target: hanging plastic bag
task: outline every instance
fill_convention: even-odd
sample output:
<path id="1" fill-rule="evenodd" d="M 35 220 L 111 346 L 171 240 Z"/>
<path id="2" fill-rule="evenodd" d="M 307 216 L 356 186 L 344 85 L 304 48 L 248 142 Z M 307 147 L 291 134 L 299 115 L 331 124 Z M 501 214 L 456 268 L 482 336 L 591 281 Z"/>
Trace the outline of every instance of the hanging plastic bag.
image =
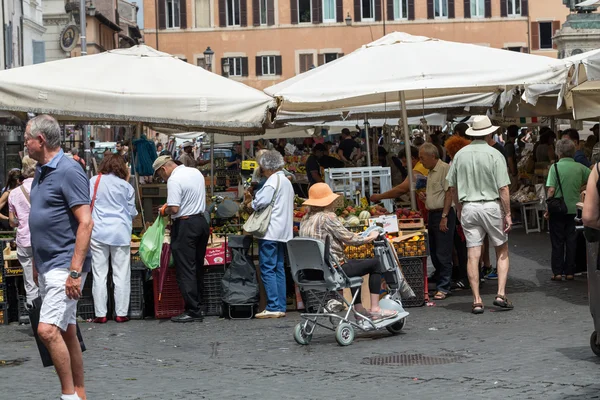
<path id="1" fill-rule="evenodd" d="M 158 216 L 152 226 L 147 229 L 141 240 L 139 252 L 142 261 L 146 267 L 152 270 L 158 268 L 160 265 L 160 260 L 165 232 L 166 224 L 163 217 Z"/>

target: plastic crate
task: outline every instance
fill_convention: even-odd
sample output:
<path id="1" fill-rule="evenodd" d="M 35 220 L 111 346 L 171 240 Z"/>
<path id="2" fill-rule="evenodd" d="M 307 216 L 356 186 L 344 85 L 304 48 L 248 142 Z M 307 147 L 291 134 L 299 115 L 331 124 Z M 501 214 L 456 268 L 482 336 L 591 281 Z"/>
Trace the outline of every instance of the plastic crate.
<path id="1" fill-rule="evenodd" d="M 361 193 L 363 197 L 371 195 L 377 191 L 370 189 L 378 186 L 377 193 L 382 193 L 392 189 L 391 170 L 389 167 L 383 167 L 378 166 L 374 167 L 339 168 L 325 169 L 325 183 L 329 185 L 334 192 L 343 194 L 346 199 L 351 199 L 355 201 L 356 205 L 359 205 L 359 200 L 356 195 L 357 189 Z M 394 204 L 393 200 L 382 200 L 383 205 L 387 210 L 392 211 Z"/>
<path id="2" fill-rule="evenodd" d="M 413 240 L 409 239 L 398 242 L 393 242 L 393 245 L 396 251 L 399 258 L 411 258 L 415 257 L 420 258 L 429 256 L 428 238 L 426 233 L 423 233 L 418 236 L 414 236 L 419 240 Z"/>
<path id="3" fill-rule="evenodd" d="M 93 296 L 92 292 L 93 286 L 93 274 L 94 273 L 90 272 L 86 275 L 86 279 L 82 291 L 82 299 L 85 298 L 92 298 Z"/>
<path id="4" fill-rule="evenodd" d="M 404 307 L 419 307 L 424 305 L 425 301 L 425 275 L 423 263 L 423 259 L 419 258 L 400 258 L 400 267 L 407 282 L 413 290 L 416 297 L 409 299 L 403 299 L 402 303 Z"/>
<path id="5" fill-rule="evenodd" d="M 90 320 L 95 317 L 94 302 L 92 298 L 83 298 L 78 301 L 77 308 L 77 316 L 84 320 Z"/>
<path id="6" fill-rule="evenodd" d="M 222 312 L 222 281 L 224 274 L 224 268 L 213 268 L 204 268 L 204 278 L 203 301 L 205 309 L 205 316 L 221 316 Z"/>
<path id="7" fill-rule="evenodd" d="M 372 243 L 362 245 L 358 246 L 346 246 L 344 250 L 345 254 L 348 259 L 363 259 L 374 258 L 374 247 Z"/>
<path id="8" fill-rule="evenodd" d="M 147 269 L 145 265 L 143 263 L 139 254 L 139 252 L 138 252 L 131 255 L 130 267 L 132 271 L 143 271 Z"/>
<path id="9" fill-rule="evenodd" d="M 178 286 L 176 279 L 175 268 L 167 268 L 166 276 L 165 276 L 161 299 L 159 302 L 159 270 L 152 270 L 154 299 L 154 314 L 156 319 L 164 319 L 173 317 L 185 312 L 185 303 Z"/>
<path id="10" fill-rule="evenodd" d="M 132 319 L 144 319 L 144 308 L 145 304 L 144 295 L 144 283 L 145 271 L 137 270 L 132 270 L 131 273 L 131 278 L 130 282 L 131 286 L 129 307 L 129 311 L 128 316 Z"/>
<path id="11" fill-rule="evenodd" d="M 18 296 L 18 315 L 19 323 L 22 324 L 29 324 L 29 314 L 26 307 L 26 296 Z"/>

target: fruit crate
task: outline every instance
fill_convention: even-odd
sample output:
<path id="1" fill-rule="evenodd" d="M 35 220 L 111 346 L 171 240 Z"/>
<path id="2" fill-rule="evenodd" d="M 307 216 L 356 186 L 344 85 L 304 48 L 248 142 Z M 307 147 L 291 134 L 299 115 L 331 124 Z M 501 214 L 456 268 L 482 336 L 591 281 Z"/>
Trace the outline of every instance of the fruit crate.
<path id="1" fill-rule="evenodd" d="M 365 259 L 374 258 L 374 247 L 373 243 L 368 243 L 358 246 L 346 246 L 344 250 L 345 254 L 348 259 Z"/>
<path id="2" fill-rule="evenodd" d="M 8 301 L 7 298 L 7 293 L 6 286 L 4 285 L 0 285 L 0 303 L 3 303 Z"/>
<path id="3" fill-rule="evenodd" d="M 402 272 L 407 282 L 413 290 L 416 296 L 416 297 L 404 300 L 403 298 L 402 303 L 404 307 L 419 307 L 424 305 L 425 301 L 425 293 L 427 288 L 425 286 L 425 272 L 423 259 L 419 258 L 400 258 L 400 264 Z"/>
<path id="4" fill-rule="evenodd" d="M 221 316 L 222 312 L 222 281 L 224 274 L 224 268 L 220 267 L 211 267 L 209 268 L 204 268 L 204 278 L 203 301 L 205 309 L 205 316 Z"/>
<path id="5" fill-rule="evenodd" d="M 398 221 L 398 226 L 400 230 L 402 230 L 419 229 L 424 228 L 425 224 L 424 223 L 424 219 L 419 217 L 420 218 L 399 218 Z"/>
<path id="6" fill-rule="evenodd" d="M 7 309 L 6 303 L 0 303 L 0 325 L 6 325 L 8 324 L 8 320 Z"/>
<path id="7" fill-rule="evenodd" d="M 93 298 L 83 298 L 78 301 L 77 308 L 77 316 L 84 320 L 90 320 L 94 318 L 95 314 L 94 303 Z"/>
<path id="8" fill-rule="evenodd" d="M 166 276 L 165 277 L 161 299 L 159 302 L 159 270 L 152 270 L 154 299 L 154 314 L 156 319 L 164 319 L 179 315 L 185 311 L 185 303 L 178 286 L 176 278 L 175 268 L 167 268 Z"/>
<path id="9" fill-rule="evenodd" d="M 422 233 L 412 238 L 400 241 L 394 241 L 393 244 L 399 258 L 426 257 L 429 255 L 428 238 L 426 233 Z"/>
<path id="10" fill-rule="evenodd" d="M 144 319 L 144 308 L 145 304 L 144 295 L 144 286 L 145 270 L 132 270 L 130 283 L 131 287 L 130 295 L 129 310 L 128 316 L 132 319 Z"/>

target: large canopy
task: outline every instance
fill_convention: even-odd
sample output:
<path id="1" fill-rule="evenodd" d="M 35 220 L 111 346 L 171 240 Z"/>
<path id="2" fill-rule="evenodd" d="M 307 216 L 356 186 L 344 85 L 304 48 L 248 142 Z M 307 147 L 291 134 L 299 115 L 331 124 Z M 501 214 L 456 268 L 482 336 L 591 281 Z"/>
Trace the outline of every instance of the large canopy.
<path id="1" fill-rule="evenodd" d="M 407 100 L 412 100 L 468 93 L 497 93 L 507 89 L 535 84 L 557 84 L 564 85 L 567 79 L 568 69 L 566 61 L 470 44 L 451 42 L 398 32 L 394 32 L 343 57 L 266 89 L 265 92 L 282 100 L 281 110 L 295 112 L 314 112 L 387 103 L 397 103 L 400 99 L 400 92 L 404 93 Z"/>
<path id="2" fill-rule="evenodd" d="M 141 122 L 154 126 L 171 126 L 214 131 L 260 134 L 269 120 L 269 110 L 277 105 L 270 96 L 236 81 L 225 78 L 144 45 L 139 45 L 128 49 L 120 49 L 97 54 L 0 71 L 0 109 L 25 112 L 48 113 L 64 121 L 100 122 L 116 124 L 121 123 Z"/>
<path id="3" fill-rule="evenodd" d="M 575 86 L 567 96 L 567 101 L 572 103 L 574 119 L 583 119 L 600 117 L 600 49 L 587 52 L 570 57 L 564 60 L 571 61 L 575 66 L 572 82 Z"/>

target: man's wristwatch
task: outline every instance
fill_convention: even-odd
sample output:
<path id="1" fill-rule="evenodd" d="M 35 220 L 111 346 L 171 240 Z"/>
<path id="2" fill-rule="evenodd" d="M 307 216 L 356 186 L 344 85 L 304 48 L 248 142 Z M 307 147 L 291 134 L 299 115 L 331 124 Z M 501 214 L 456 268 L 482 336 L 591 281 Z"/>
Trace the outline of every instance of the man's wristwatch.
<path id="1" fill-rule="evenodd" d="M 447 213 L 442 213 L 442 218 L 447 218 Z"/>
<path id="2" fill-rule="evenodd" d="M 75 279 L 76 279 L 80 278 L 82 274 L 79 272 L 75 270 L 71 270 L 69 273 L 70 278 Z"/>

